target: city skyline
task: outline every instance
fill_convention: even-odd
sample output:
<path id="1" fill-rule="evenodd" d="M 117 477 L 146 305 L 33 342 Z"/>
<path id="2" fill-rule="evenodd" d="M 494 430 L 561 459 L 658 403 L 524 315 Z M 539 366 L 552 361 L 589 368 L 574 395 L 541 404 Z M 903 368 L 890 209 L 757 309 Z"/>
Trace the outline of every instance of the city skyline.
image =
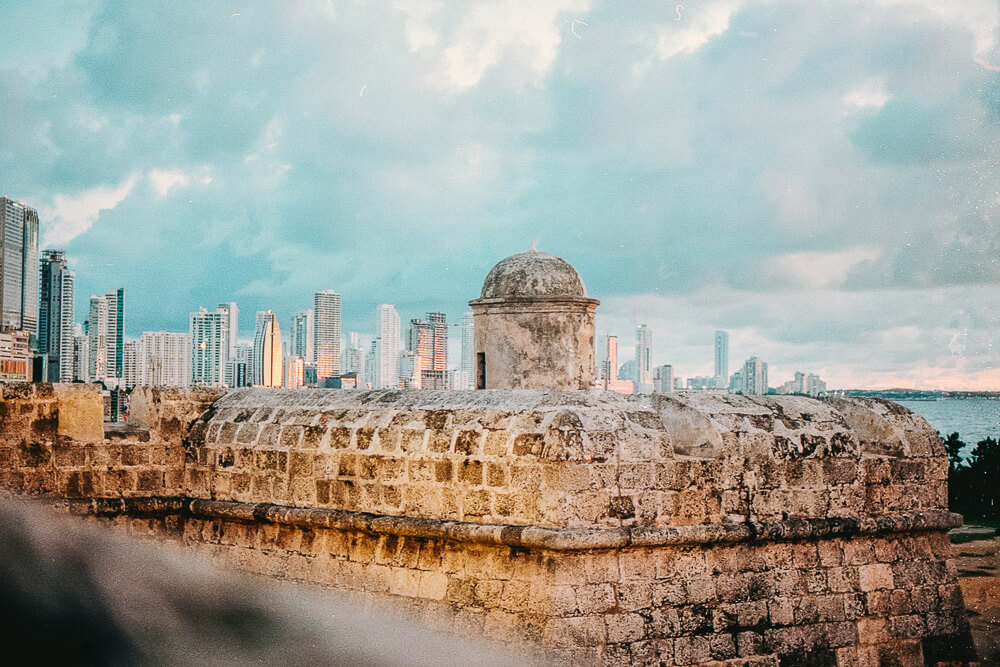
<path id="1" fill-rule="evenodd" d="M 13 1 L 4 6 L 10 38 L 0 45 L 4 106 L 0 123 L 2 190 L 39 211 L 42 249 L 62 249 L 77 275 L 76 313 L 86 313 L 88 296 L 122 285 L 130 296 L 126 335 L 184 328 L 184 315 L 200 305 L 237 301 L 245 333 L 259 310 L 273 309 L 285 326 L 319 288 L 343 293 L 342 329 L 372 333 L 373 305 L 392 301 L 405 320 L 438 310 L 457 323 L 495 260 L 527 249 L 531 241 L 577 266 L 599 306 L 596 338 L 615 332 L 626 343 L 638 322 L 656 332 L 652 366 L 671 364 L 678 375 L 713 375 L 704 341 L 717 329 L 729 331 L 731 362 L 757 354 L 778 378 L 809 368 L 837 386 L 1000 390 L 1000 256 L 994 158 L 1000 143 L 1000 8 L 992 0 L 872 0 L 823 3 L 696 1 L 677 15 L 672 7 L 569 0 L 541 5 L 520 0 L 495 6 L 345 5 L 327 13 L 322 6 L 265 4 L 243 13 L 201 3 L 144 6 L 138 3 Z"/>

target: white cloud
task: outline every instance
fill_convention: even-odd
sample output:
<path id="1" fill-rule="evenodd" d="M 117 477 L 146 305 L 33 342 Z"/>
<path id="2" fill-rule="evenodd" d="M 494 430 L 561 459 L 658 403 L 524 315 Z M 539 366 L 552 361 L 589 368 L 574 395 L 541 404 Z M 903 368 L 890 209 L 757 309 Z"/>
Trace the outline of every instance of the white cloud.
<path id="1" fill-rule="evenodd" d="M 538 83 L 546 76 L 556 59 L 563 35 L 570 28 L 559 18 L 566 12 L 584 13 L 589 5 L 588 0 L 558 0 L 553 2 L 539 3 L 532 0 L 508 0 L 501 2 L 476 4 L 455 21 L 450 32 L 432 26 L 430 19 L 436 17 L 434 4 L 422 4 L 406 9 L 405 35 L 410 49 L 417 52 L 430 52 L 434 70 L 430 78 L 433 85 L 458 92 L 476 86 L 491 69 L 504 68 L 515 84 Z"/>
<path id="2" fill-rule="evenodd" d="M 695 6 L 688 10 L 680 10 L 681 19 L 662 27 L 657 40 L 656 52 L 662 61 L 682 53 L 694 53 L 713 38 L 723 34 L 728 30 L 731 17 L 741 8 L 742 0 L 722 0 L 724 1 Z"/>
<path id="3" fill-rule="evenodd" d="M 994 0 L 871 0 L 876 4 L 908 9 L 916 15 L 929 12 L 939 19 L 949 23 L 957 24 L 971 32 L 975 40 L 976 52 L 980 56 L 988 53 L 997 46 L 997 30 L 1000 25 L 1000 8 Z"/>
<path id="4" fill-rule="evenodd" d="M 881 109 L 889 101 L 889 96 L 885 89 L 883 77 L 875 77 L 850 91 L 844 98 L 844 103 L 849 107 L 860 109 L 870 108 Z"/>
<path id="5" fill-rule="evenodd" d="M 778 255 L 769 260 L 768 271 L 775 277 L 792 286 L 802 286 L 814 288 L 826 288 L 839 287 L 843 285 L 852 267 L 862 262 L 878 259 L 882 255 L 878 248 L 863 246 L 857 246 L 840 252 L 807 252 Z"/>
<path id="6" fill-rule="evenodd" d="M 101 212 L 113 209 L 131 193 L 138 179 L 136 175 L 131 175 L 118 186 L 99 186 L 75 195 L 55 195 L 50 205 L 40 206 L 39 213 L 44 234 L 43 245 L 47 247 L 65 245 L 89 229 L 98 218 Z"/>
<path id="7" fill-rule="evenodd" d="M 194 183 L 205 185 L 211 183 L 212 177 L 208 167 L 203 167 L 191 173 L 179 169 L 169 170 L 164 170 L 156 168 L 149 170 L 148 177 L 150 184 L 159 197 L 165 197 L 169 191 L 175 188 L 185 188 Z"/>

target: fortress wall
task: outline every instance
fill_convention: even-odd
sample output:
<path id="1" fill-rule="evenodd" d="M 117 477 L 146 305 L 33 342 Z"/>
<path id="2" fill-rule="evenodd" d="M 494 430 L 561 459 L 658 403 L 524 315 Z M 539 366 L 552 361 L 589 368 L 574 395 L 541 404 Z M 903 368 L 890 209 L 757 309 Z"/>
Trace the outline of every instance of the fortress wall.
<path id="1" fill-rule="evenodd" d="M 103 422 L 103 400 L 100 390 L 92 385 L 0 385 L 0 487 L 19 493 L 67 498 L 173 497 L 183 495 L 184 450 L 179 443 L 168 443 L 142 429 L 123 429 L 106 432 Z"/>
<path id="2" fill-rule="evenodd" d="M 867 399 L 746 398 L 733 396 L 634 397 L 576 392 L 525 391 L 433 392 L 240 389 L 217 399 L 211 392 L 140 389 L 132 394 L 133 418 L 152 428 L 99 434 L 91 427 L 69 436 L 71 413 L 87 422 L 99 407 L 94 390 L 37 385 L 30 390 L 5 388 L 0 410 L 0 482 L 12 491 L 69 499 L 70 509 L 140 534 L 176 540 L 245 570 L 331 585 L 434 626 L 514 641 L 541 642 L 554 658 L 576 662 L 693 664 L 717 660 L 740 664 L 919 665 L 970 659 L 967 626 L 946 532 L 960 520 L 946 511 L 947 462 L 939 439 L 922 419 L 889 402 Z"/>

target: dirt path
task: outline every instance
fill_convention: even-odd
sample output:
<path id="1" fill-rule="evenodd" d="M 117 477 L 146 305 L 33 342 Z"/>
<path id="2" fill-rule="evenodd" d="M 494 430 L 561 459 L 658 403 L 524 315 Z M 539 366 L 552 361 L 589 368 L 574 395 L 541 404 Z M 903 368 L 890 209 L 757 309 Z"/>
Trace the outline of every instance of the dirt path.
<path id="1" fill-rule="evenodd" d="M 1000 537 L 975 540 L 953 545 L 961 585 L 976 648 L 983 665 L 1000 666 Z"/>

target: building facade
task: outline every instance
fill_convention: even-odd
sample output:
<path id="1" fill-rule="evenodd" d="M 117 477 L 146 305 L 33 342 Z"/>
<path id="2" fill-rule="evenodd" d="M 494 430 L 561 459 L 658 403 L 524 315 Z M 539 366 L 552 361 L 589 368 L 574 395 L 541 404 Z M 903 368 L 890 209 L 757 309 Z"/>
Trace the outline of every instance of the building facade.
<path id="1" fill-rule="evenodd" d="M 281 387 L 283 383 L 283 362 L 281 333 L 277 318 L 272 310 L 257 312 L 253 354 L 254 378 L 253 386 L 272 387 Z"/>
<path id="2" fill-rule="evenodd" d="M 448 331 L 445 313 L 433 312 L 427 314 L 427 320 L 413 319 L 407 337 L 407 350 L 415 354 L 419 361 L 419 387 L 427 389 L 443 389 L 450 388 L 449 382 L 450 378 L 447 369 L 447 341 Z"/>
<path id="3" fill-rule="evenodd" d="M 728 386 L 729 376 L 728 349 L 728 332 L 719 330 L 715 332 L 715 388 L 723 389 Z"/>
<path id="4" fill-rule="evenodd" d="M 0 382 L 32 382 L 32 352 L 30 346 L 30 333 L 10 327 L 0 327 Z"/>
<path id="5" fill-rule="evenodd" d="M 108 384 L 115 385 L 124 377 L 124 348 L 125 310 L 125 295 L 123 287 L 107 292 L 104 297 L 107 309 L 107 329 L 105 334 L 106 360 L 106 366 L 105 379 Z"/>
<path id="6" fill-rule="evenodd" d="M 158 386 L 189 386 L 192 381 L 192 340 L 191 333 L 158 331 L 156 332 L 145 332 L 140 336 L 138 362 L 138 381 L 139 385 Z"/>
<path id="7" fill-rule="evenodd" d="M 766 362 L 763 362 L 753 355 L 745 363 L 739 375 L 739 379 L 737 383 L 737 391 L 745 395 L 765 395 L 768 391 L 768 367 Z"/>
<path id="8" fill-rule="evenodd" d="M 106 298 L 100 295 L 91 295 L 90 300 L 87 327 L 89 342 L 89 373 L 90 381 L 95 382 L 102 381 L 107 375 L 108 369 L 107 356 L 108 306 Z"/>
<path id="9" fill-rule="evenodd" d="M 653 391 L 656 393 L 665 394 L 674 392 L 674 374 L 672 365 L 661 365 L 654 368 L 654 386 Z"/>
<path id="10" fill-rule="evenodd" d="M 45 250 L 40 265 L 40 294 L 37 351 L 44 358 L 45 381 L 70 383 L 74 378 L 74 333 L 75 273 L 67 267 L 64 251 Z"/>
<path id="11" fill-rule="evenodd" d="M 314 309 L 307 309 L 296 312 L 291 319 L 289 333 L 289 355 L 302 357 L 307 362 L 314 362 Z"/>
<path id="12" fill-rule="evenodd" d="M 653 370 L 651 360 L 651 353 L 652 333 L 649 327 L 643 323 L 636 327 L 635 340 L 635 360 L 634 393 L 647 394 L 653 392 Z"/>
<path id="13" fill-rule="evenodd" d="M 395 388 L 398 384 L 398 361 L 400 349 L 400 317 L 393 304 L 378 304 L 377 309 L 377 321 L 376 338 L 374 342 L 373 388 Z"/>
<path id="14" fill-rule="evenodd" d="M 38 215 L 36 210 L 23 203 L 14 201 L 5 196 L 0 199 L 0 273 L 0 326 L 12 331 L 27 331 L 31 342 L 28 346 L 34 346 L 34 340 L 37 335 L 39 292 Z"/>
<path id="15" fill-rule="evenodd" d="M 229 313 L 221 310 L 210 311 L 200 306 L 198 311 L 190 314 L 189 327 L 191 373 L 190 378 L 191 384 L 209 386 L 226 386 L 225 372 L 230 343 L 229 330 L 230 322 Z"/>
<path id="16" fill-rule="evenodd" d="M 314 349 L 318 383 L 322 383 L 324 379 L 339 376 L 340 372 L 341 302 L 341 295 L 333 290 L 323 290 L 314 294 Z"/>

